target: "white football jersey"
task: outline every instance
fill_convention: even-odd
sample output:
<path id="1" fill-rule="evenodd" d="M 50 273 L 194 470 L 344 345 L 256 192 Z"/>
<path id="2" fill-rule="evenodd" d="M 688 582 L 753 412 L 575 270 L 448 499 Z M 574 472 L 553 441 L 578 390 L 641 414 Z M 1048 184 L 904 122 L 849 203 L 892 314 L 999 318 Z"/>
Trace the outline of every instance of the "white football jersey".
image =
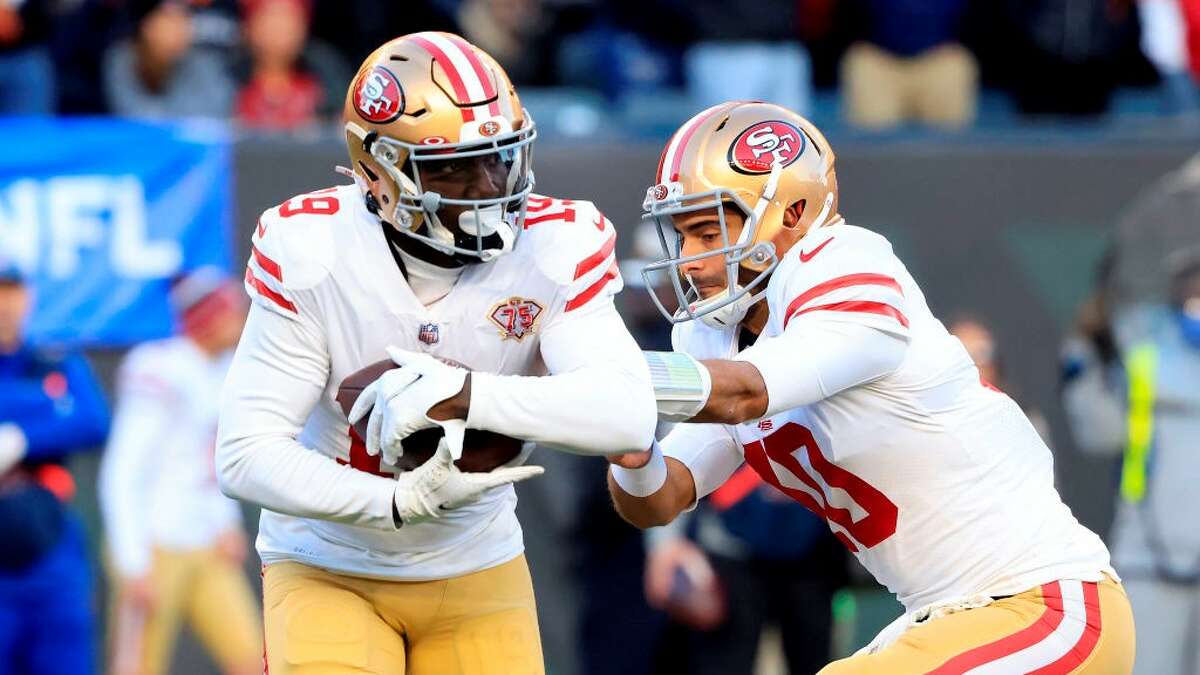
<path id="1" fill-rule="evenodd" d="M 238 504 L 221 494 L 213 467 L 220 392 L 228 369 L 231 353 L 214 357 L 204 353 L 184 336 L 137 345 L 124 359 L 117 378 L 117 402 L 112 430 L 100 466 L 99 499 L 105 519 L 107 544 L 115 569 L 124 576 L 137 576 L 148 572 L 152 549 L 189 550 L 212 546 L 220 533 L 242 527 Z"/>
<path id="2" fill-rule="evenodd" d="M 306 448 L 355 471 L 393 479 L 393 468 L 366 454 L 364 445 L 352 433 L 335 396 L 345 377 L 385 357 L 389 344 L 452 360 L 476 371 L 505 375 L 543 375 L 549 371 L 543 335 L 594 311 L 612 312 L 612 296 L 622 287 L 614 256 L 615 230 L 591 203 L 531 196 L 527 218 L 512 251 L 488 263 L 468 265 L 447 295 L 426 307 L 416 299 L 393 255 L 380 220 L 365 208 L 359 188 L 351 185 L 301 195 L 265 212 L 255 232 L 245 284 L 256 305 L 247 329 L 258 340 L 255 311 L 267 310 L 290 321 L 296 330 L 278 338 L 280 367 L 292 369 L 321 391 L 314 401 L 280 400 L 281 416 L 291 415 L 297 407 L 312 406 L 297 440 Z M 516 497 L 511 485 L 495 489 L 479 501 L 451 511 L 436 521 L 394 529 L 390 505 L 367 495 L 355 506 L 356 492 L 379 494 L 376 484 L 347 473 L 342 482 L 324 487 L 301 476 L 280 477 L 278 485 L 264 486 L 263 492 L 295 490 L 324 491 L 325 517 L 301 517 L 263 509 L 257 547 L 264 563 L 294 560 L 341 572 L 385 578 L 430 579 L 461 575 L 503 563 L 523 552 L 522 534 L 514 512 Z M 237 395 L 252 398 L 253 383 L 239 382 Z"/>
<path id="3" fill-rule="evenodd" d="M 1077 522 L 1054 488 L 1051 452 L 1013 400 L 983 382 L 961 343 L 930 313 L 924 295 L 884 237 L 858 227 L 838 223 L 810 232 L 784 256 L 765 291 L 771 317 L 759 339 L 783 335 L 796 349 L 774 351 L 793 363 L 805 359 L 805 326 L 822 326 L 821 322 L 853 322 L 898 336 L 908 343 L 899 367 L 885 376 L 841 390 L 813 403 L 740 425 L 680 425 L 679 438 L 722 456 L 711 476 L 696 477 L 698 494 L 710 492 L 744 459 L 769 483 L 826 519 L 831 529 L 861 563 L 910 610 L 938 601 L 978 594 L 1011 595 L 1063 577 L 1095 581 L 1111 571 L 1107 549 L 1097 536 Z M 720 331 L 695 320 L 676 327 L 675 348 L 699 358 L 729 359 L 738 353 L 737 329 Z M 788 373 L 789 363 L 756 363 L 760 370 Z M 668 436 L 663 445 L 666 455 L 682 445 Z"/>

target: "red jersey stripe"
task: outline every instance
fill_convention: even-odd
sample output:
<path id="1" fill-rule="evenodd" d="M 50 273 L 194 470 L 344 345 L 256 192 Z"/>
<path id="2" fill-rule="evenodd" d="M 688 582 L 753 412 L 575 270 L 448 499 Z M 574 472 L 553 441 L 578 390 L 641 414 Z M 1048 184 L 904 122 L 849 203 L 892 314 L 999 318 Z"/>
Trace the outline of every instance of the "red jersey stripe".
<path id="1" fill-rule="evenodd" d="M 276 292 L 255 276 L 250 268 L 247 268 L 245 280 L 257 292 L 262 296 L 284 309 L 298 314 L 297 307 L 283 296 Z"/>
<path id="2" fill-rule="evenodd" d="M 903 313 L 891 306 L 884 303 L 871 301 L 847 301 L 809 307 L 796 312 L 785 319 L 785 327 L 792 318 L 811 312 L 820 311 L 833 311 L 869 313 L 893 317 L 905 328 L 909 328 L 909 322 Z"/>
<path id="3" fill-rule="evenodd" d="M 1101 636 L 1102 620 L 1098 589 L 1098 584 L 1094 582 L 1083 582 L 1083 589 L 1086 626 L 1077 643 L 1065 654 L 1055 662 L 1031 672 L 1030 675 L 1067 675 L 1086 660 L 1094 650 Z"/>
<path id="4" fill-rule="evenodd" d="M 575 270 L 574 280 L 578 280 L 583 276 L 601 265 L 615 249 L 616 235 L 615 230 L 609 237 L 600 249 L 583 260 L 578 264 Z"/>
<path id="5" fill-rule="evenodd" d="M 564 311 L 569 312 L 583 306 L 599 293 L 609 282 L 617 277 L 619 269 L 615 260 L 605 274 L 598 280 L 567 303 Z"/>
<path id="6" fill-rule="evenodd" d="M 721 511 L 727 510 L 743 500 L 763 483 L 761 478 L 751 465 L 745 464 L 740 468 L 731 477 L 711 494 L 709 498 L 710 503 L 717 509 Z"/>
<path id="7" fill-rule="evenodd" d="M 456 103 L 464 103 L 469 101 L 469 97 L 461 75 L 454 66 L 450 58 L 435 44 L 430 40 L 419 35 L 411 37 L 414 41 L 427 51 L 442 68 L 446 74 L 457 98 Z M 469 122 L 475 119 L 473 109 L 469 106 L 460 108 L 463 122 Z"/>
<path id="8" fill-rule="evenodd" d="M 960 675 L 976 667 L 1036 645 L 1055 631 L 1064 618 L 1061 590 L 1058 581 L 1042 585 L 1042 593 L 1045 609 L 1034 623 L 1009 636 L 966 652 L 952 658 L 925 675 Z"/>
<path id="9" fill-rule="evenodd" d="M 257 247 L 252 244 L 252 255 L 255 260 L 264 271 L 281 282 L 283 281 L 282 276 L 281 267 L 274 261 L 261 252 Z"/>
<path id="10" fill-rule="evenodd" d="M 903 291 L 899 283 L 893 278 L 885 275 L 870 273 L 857 273 L 834 278 L 819 284 L 802 293 L 789 304 L 785 313 L 785 323 L 801 307 L 816 298 L 842 288 L 860 285 L 876 285 L 888 287 L 898 292 L 903 296 Z"/>

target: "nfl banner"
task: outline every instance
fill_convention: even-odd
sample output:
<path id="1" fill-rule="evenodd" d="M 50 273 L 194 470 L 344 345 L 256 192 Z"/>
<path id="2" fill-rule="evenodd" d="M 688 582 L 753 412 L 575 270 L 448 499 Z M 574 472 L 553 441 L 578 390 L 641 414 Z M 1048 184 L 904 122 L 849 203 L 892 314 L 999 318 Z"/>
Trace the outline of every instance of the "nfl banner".
<path id="1" fill-rule="evenodd" d="M 170 334 L 173 324 L 165 294 L 173 277 L 186 270 L 211 265 L 229 270 L 232 211 L 230 142 L 225 126 L 206 123 L 172 125 L 101 119 L 0 119 L 0 255 L 23 270 L 34 292 L 34 309 L 28 333 L 33 341 L 107 346 L 119 346 Z"/>

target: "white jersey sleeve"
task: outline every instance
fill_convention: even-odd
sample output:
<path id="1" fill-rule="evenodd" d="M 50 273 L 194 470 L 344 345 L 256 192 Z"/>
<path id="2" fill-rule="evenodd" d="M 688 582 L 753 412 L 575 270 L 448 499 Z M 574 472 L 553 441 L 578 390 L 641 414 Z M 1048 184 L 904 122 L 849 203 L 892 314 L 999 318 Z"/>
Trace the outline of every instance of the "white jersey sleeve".
<path id="1" fill-rule="evenodd" d="M 778 327 L 781 332 L 791 326 L 816 321 L 836 321 L 866 325 L 907 339 L 910 332 L 909 309 L 902 280 L 908 275 L 885 238 L 863 230 L 851 232 L 825 233 L 823 228 L 804 237 L 785 257 L 776 273 L 782 274 L 784 283 L 772 285 L 768 299 L 773 320 L 783 322 Z"/>
<path id="2" fill-rule="evenodd" d="M 217 451 L 217 467 L 222 490 L 230 496 L 249 501 L 275 512 L 389 530 L 397 528 L 392 515 L 395 481 L 353 469 L 300 444 L 296 439 L 326 386 L 331 364 L 320 304 L 314 291 L 328 276 L 328 263 L 324 253 L 332 249 L 318 227 L 311 227 L 304 216 L 280 222 L 276 208 L 265 213 L 255 233 L 247 277 L 247 290 L 255 301 L 229 372 L 222 400 Z"/>
<path id="3" fill-rule="evenodd" d="M 844 390 L 882 378 L 899 368 L 905 357 L 910 336 L 904 292 L 894 266 L 890 246 L 883 238 L 859 237 L 854 243 L 832 236 L 817 242 L 801 241 L 808 250 L 806 255 L 801 249 L 788 256 L 781 270 L 783 283 L 770 290 L 771 315 L 779 334 L 762 338 L 735 358 L 754 364 L 764 379 L 768 393 L 767 417 L 800 406 L 811 404 Z"/>
<path id="4" fill-rule="evenodd" d="M 154 479 L 164 467 L 160 443 L 169 435 L 180 399 L 170 383 L 139 366 L 139 351 L 135 349 L 123 364 L 118 376 L 116 408 L 113 423 L 99 471 L 99 501 L 104 519 L 108 553 L 117 573 L 124 578 L 139 577 L 149 572 L 153 546 L 150 518 Z"/>
<path id="5" fill-rule="evenodd" d="M 736 441 L 721 424 L 681 423 L 674 426 L 660 443 L 663 455 L 677 460 L 688 468 L 695 484 L 696 500 L 701 499 L 719 488 L 738 468 L 743 462 L 743 455 Z"/>
<path id="6" fill-rule="evenodd" d="M 656 423 L 656 410 L 647 366 L 638 347 L 615 308 L 613 298 L 623 285 L 614 254 L 616 233 L 612 223 L 587 202 L 573 202 L 575 219 L 539 241 L 539 260 L 546 274 L 561 284 L 541 339 L 540 352 L 549 376 L 522 376 L 473 373 L 468 427 L 489 430 L 583 454 L 608 454 L 645 449 L 651 444 Z"/>

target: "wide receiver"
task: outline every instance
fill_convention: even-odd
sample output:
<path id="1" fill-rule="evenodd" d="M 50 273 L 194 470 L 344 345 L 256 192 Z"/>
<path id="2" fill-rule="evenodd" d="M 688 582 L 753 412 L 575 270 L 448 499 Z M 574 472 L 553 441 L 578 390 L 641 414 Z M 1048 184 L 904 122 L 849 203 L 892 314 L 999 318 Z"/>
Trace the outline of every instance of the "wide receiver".
<path id="1" fill-rule="evenodd" d="M 907 612 L 856 655 L 825 667 L 823 675 L 854 673 L 1049 673 L 1126 674 L 1133 668 L 1134 632 L 1128 603 L 1101 539 L 1078 523 L 1053 487 L 1052 456 L 1014 401 L 982 381 L 964 349 L 931 313 L 918 286 L 882 236 L 845 223 L 839 214 L 833 150 L 815 126 L 789 110 L 763 103 L 735 102 L 711 107 L 688 121 L 668 143 L 644 206 L 658 226 L 667 258 L 646 268 L 648 276 L 665 271 L 678 296 L 672 353 L 649 353 L 661 414 L 681 423 L 650 450 L 614 458 L 609 485 L 621 515 L 639 527 L 662 526 L 714 490 L 744 461 L 776 487 L 826 519 L 834 533 L 872 574 L 897 595 Z"/>
<path id="2" fill-rule="evenodd" d="M 224 390 L 217 455 L 220 482 L 225 493 L 263 506 L 257 548 L 263 561 L 266 657 L 271 674 L 366 672 L 421 675 L 541 674 L 543 667 L 533 595 L 510 483 L 539 474 L 540 467 L 505 466 L 490 473 L 462 473 L 450 462 L 464 425 L 590 455 L 648 448 L 656 422 L 647 366 L 611 302 L 622 283 L 614 260 L 615 228 L 590 203 L 534 195 L 529 150 L 536 131 L 504 72 L 488 55 L 453 34 L 418 33 L 391 40 L 367 58 L 349 87 L 343 117 L 355 185 L 317 190 L 265 211 L 256 229 L 245 285 L 254 302 Z M 398 365 L 365 390 L 352 416 L 356 420 L 371 409 L 367 439 L 353 434 L 334 397 L 345 377 L 389 355 Z M 411 430 L 445 424 L 449 440 L 430 461 L 407 473 L 392 469 Z M 466 365 L 472 372 L 445 364 L 434 356 Z"/>

